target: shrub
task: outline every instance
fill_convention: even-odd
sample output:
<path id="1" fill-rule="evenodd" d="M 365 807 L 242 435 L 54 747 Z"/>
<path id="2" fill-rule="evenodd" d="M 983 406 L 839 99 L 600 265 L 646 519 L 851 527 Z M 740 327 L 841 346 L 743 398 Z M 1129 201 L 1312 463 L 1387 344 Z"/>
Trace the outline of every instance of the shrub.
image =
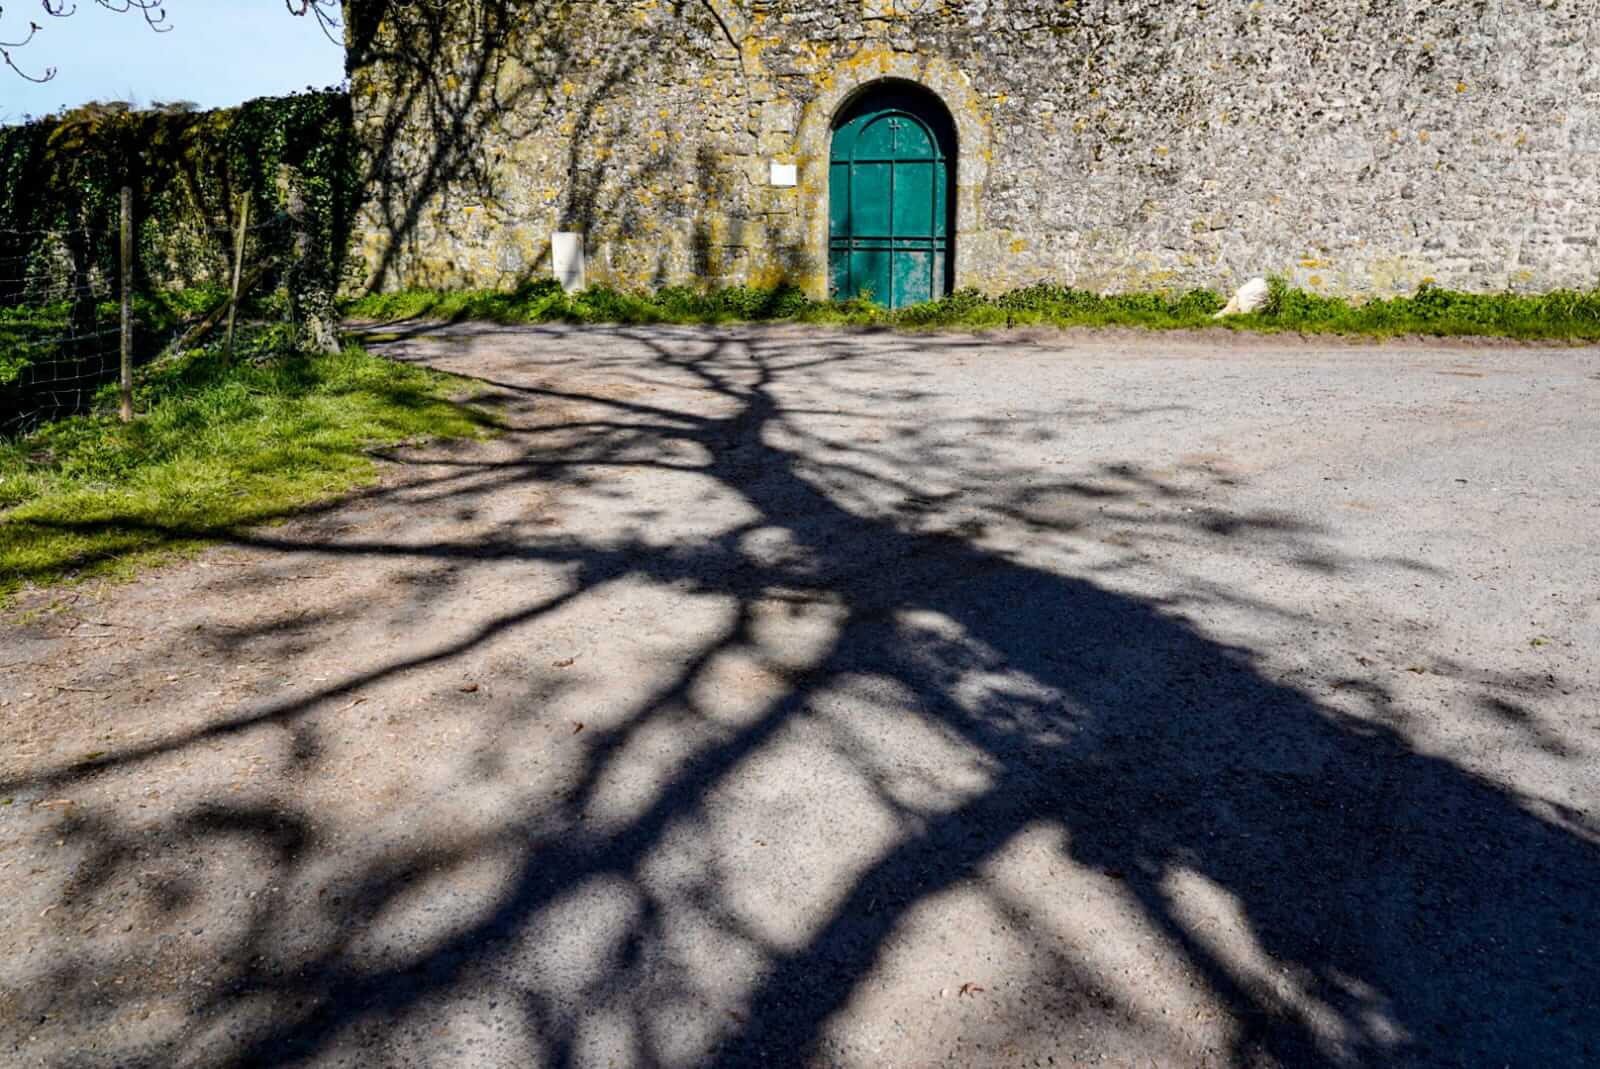
<path id="1" fill-rule="evenodd" d="M 820 324 L 889 325 L 910 328 L 982 328 L 1023 324 L 1070 326 L 1123 325 L 1162 329 L 1220 326 L 1231 329 L 1386 335 L 1409 333 L 1452 335 L 1476 334 L 1525 338 L 1600 338 L 1600 292 L 1559 291 L 1541 296 L 1460 293 L 1424 286 L 1411 296 L 1361 302 L 1294 289 L 1283 278 L 1270 278 L 1267 304 L 1254 314 L 1214 321 L 1226 299 L 1214 291 L 1198 288 L 1175 294 L 1151 291 L 1103 295 L 1043 280 L 992 298 L 973 288 L 960 289 L 939 299 L 890 311 L 862 297 L 815 302 L 793 285 L 702 290 L 676 285 L 649 295 L 599 287 L 567 296 L 553 280 L 530 282 L 514 291 L 416 292 L 366 297 L 348 304 L 347 312 L 354 317 L 387 320 L 412 317 L 485 319 L 504 322 L 720 323 L 787 320 Z"/>

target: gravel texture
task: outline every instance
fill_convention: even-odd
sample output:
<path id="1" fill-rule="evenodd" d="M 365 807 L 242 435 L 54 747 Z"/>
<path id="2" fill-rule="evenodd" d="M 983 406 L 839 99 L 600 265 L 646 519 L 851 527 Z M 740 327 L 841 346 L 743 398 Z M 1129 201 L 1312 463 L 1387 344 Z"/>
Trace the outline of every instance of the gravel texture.
<path id="1" fill-rule="evenodd" d="M 399 450 L 381 486 L 121 585 L 34 594 L 0 627 L 0 1065 L 23 1067 L 354 1066 L 1562 1066 L 1600 1063 L 1600 351 L 1103 333 L 985 338 L 811 331 L 419 327 L 382 349 L 481 379 L 508 429 L 496 439 Z"/>

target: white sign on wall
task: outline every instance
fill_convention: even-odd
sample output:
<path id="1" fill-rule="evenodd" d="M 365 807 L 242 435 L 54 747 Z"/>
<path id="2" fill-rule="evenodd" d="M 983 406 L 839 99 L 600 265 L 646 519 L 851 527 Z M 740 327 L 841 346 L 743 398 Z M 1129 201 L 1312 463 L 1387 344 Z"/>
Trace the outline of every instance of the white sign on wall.
<path id="1" fill-rule="evenodd" d="M 554 232 L 552 236 L 552 264 L 554 277 L 568 294 L 583 289 L 585 285 L 584 235 L 580 232 Z"/>
<path id="2" fill-rule="evenodd" d="M 770 185 L 774 187 L 793 187 L 797 185 L 797 165 L 792 163 L 783 163 L 773 160 L 770 165 Z"/>

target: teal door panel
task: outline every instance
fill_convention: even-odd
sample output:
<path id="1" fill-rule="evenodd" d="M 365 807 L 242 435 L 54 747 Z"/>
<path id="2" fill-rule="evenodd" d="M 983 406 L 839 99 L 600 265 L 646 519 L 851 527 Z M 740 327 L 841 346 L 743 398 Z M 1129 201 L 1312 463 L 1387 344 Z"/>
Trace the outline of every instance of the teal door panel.
<path id="1" fill-rule="evenodd" d="M 860 247 L 851 251 L 849 265 L 853 286 L 848 296 L 863 297 L 879 303 L 887 303 L 891 290 L 891 250 L 884 245 Z"/>
<path id="2" fill-rule="evenodd" d="M 933 285 L 933 252 L 925 249 L 896 249 L 893 254 L 893 299 L 890 307 L 902 307 L 930 299 Z"/>
<path id="3" fill-rule="evenodd" d="M 854 157 L 902 160 L 930 160 L 936 157 L 933 138 L 929 129 L 916 119 L 896 111 L 887 109 L 869 117 L 857 136 Z"/>
<path id="4" fill-rule="evenodd" d="M 934 216 L 934 187 L 939 177 L 936 166 L 914 165 L 896 165 L 891 199 L 893 235 L 936 237 L 937 231 Z"/>
<path id="5" fill-rule="evenodd" d="M 887 307 L 897 308 L 942 297 L 950 289 L 952 180 L 954 169 L 954 132 L 947 115 L 933 98 L 913 90 L 896 88 L 870 94 L 849 109 L 835 126 L 830 162 L 829 229 L 830 293 L 837 298 L 865 297 Z"/>
<path id="6" fill-rule="evenodd" d="M 854 194 L 850 203 L 849 223 L 851 234 L 867 238 L 889 238 L 894 233 L 891 221 L 892 197 L 891 192 L 896 168 L 892 163 L 852 163 L 850 170 L 850 181 Z"/>
<path id="7" fill-rule="evenodd" d="M 845 161 L 835 161 L 830 165 L 829 178 L 829 220 L 830 234 L 849 232 L 849 163 Z"/>

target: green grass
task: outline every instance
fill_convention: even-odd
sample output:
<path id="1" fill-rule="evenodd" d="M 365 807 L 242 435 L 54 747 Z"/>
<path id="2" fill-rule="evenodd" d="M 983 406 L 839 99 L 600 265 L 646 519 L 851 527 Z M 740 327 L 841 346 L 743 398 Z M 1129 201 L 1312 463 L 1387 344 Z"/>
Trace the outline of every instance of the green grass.
<path id="1" fill-rule="evenodd" d="M 87 415 L 61 420 L 28 437 L 0 444 L 0 605 L 27 584 L 44 585 L 70 578 L 129 575 L 141 564 L 192 549 L 240 528 L 274 520 L 374 478 L 377 470 L 366 449 L 405 440 L 480 434 L 491 424 L 486 416 L 451 398 L 465 391 L 465 381 L 371 356 L 353 347 L 332 358 L 289 356 L 224 361 L 214 349 L 147 372 L 135 398 L 140 417 L 126 426 L 110 415 Z"/>
<path id="2" fill-rule="evenodd" d="M 920 329 L 970 329 L 1038 325 L 1065 327 L 1129 326 L 1156 329 L 1220 329 L 1393 337 L 1400 335 L 1473 336 L 1581 341 L 1600 339 L 1600 291 L 1559 291 L 1541 295 L 1472 294 L 1426 287 L 1409 296 L 1359 302 L 1307 293 L 1273 279 L 1270 303 L 1262 312 L 1218 321 L 1211 317 L 1226 303 L 1222 295 L 1203 289 L 1180 293 L 1135 293 L 1105 296 L 1043 282 L 993 298 L 965 289 L 937 301 L 889 312 L 861 299 L 839 302 L 812 301 L 791 286 L 772 289 L 732 288 L 702 292 L 678 286 L 643 295 L 596 287 L 570 296 L 548 279 L 511 291 L 412 291 L 367 296 L 349 303 L 345 313 L 353 318 L 389 322 L 406 319 L 483 320 L 499 322 L 654 323 L 792 322 Z"/>
<path id="3" fill-rule="evenodd" d="M 72 301 L 58 301 L 0 307 L 0 388 L 16 379 L 29 364 L 72 358 Z M 173 291 L 150 296 L 139 294 L 133 300 L 136 344 L 147 348 L 152 339 L 170 334 L 183 317 L 195 315 L 212 301 L 220 291 L 203 290 Z M 83 328 L 96 336 L 88 340 L 90 350 L 115 352 L 119 345 L 120 305 L 116 300 L 101 300 L 94 303 L 92 328 L 87 322 Z"/>
<path id="4" fill-rule="evenodd" d="M 65 358 L 67 354 L 60 340 L 73 333 L 70 323 L 71 302 L 58 302 L 0 308 L 0 386 L 15 380 L 27 366 L 37 362 Z M 118 330 L 119 321 L 117 305 L 103 302 L 95 308 L 94 332 Z M 115 348 L 118 343 L 116 336 L 109 333 L 93 340 L 99 348 Z"/>
<path id="5" fill-rule="evenodd" d="M 569 296 L 552 280 L 542 280 L 511 291 L 432 291 L 418 290 L 368 296 L 349 303 L 344 312 L 350 318 L 387 321 L 407 319 L 474 320 L 513 323 L 539 322 L 686 323 L 756 321 L 801 318 L 813 311 L 815 304 L 792 286 L 767 290 L 738 287 L 702 293 L 685 287 L 669 287 L 650 295 L 637 295 L 599 287 Z"/>

